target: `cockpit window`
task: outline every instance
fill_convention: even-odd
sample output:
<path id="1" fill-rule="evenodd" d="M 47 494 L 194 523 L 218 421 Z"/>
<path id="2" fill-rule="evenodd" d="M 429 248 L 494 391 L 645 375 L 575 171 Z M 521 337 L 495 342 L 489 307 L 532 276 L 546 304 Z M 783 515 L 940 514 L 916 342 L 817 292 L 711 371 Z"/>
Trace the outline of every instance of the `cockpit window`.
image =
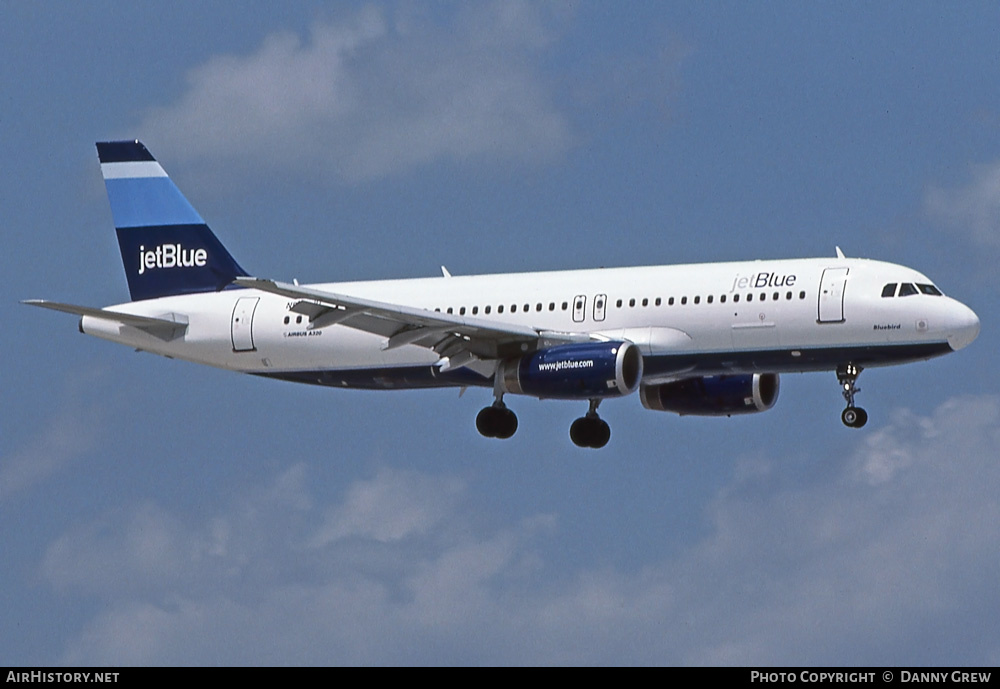
<path id="1" fill-rule="evenodd" d="M 918 284 L 917 286 L 921 293 L 928 295 L 937 296 L 942 296 L 941 291 L 933 285 L 929 284 Z"/>
<path id="2" fill-rule="evenodd" d="M 881 296 L 884 298 L 890 297 L 894 297 L 896 291 L 897 283 L 889 283 L 884 286 Z"/>
<path id="3" fill-rule="evenodd" d="M 906 296 L 915 295 L 919 293 L 915 286 L 911 283 L 901 283 L 899 291 L 898 296 L 902 297 Z"/>

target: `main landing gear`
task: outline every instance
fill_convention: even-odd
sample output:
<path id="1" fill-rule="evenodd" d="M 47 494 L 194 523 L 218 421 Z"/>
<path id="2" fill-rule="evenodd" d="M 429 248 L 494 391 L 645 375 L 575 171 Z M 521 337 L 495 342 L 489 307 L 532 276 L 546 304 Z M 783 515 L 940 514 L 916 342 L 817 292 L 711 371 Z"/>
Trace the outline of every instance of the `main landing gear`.
<path id="1" fill-rule="evenodd" d="M 504 439 L 510 438 L 517 431 L 518 423 L 516 415 L 504 403 L 500 394 L 492 405 L 482 409 L 476 417 L 476 427 L 480 434 L 486 437 Z M 574 421 L 570 429 L 570 437 L 578 447 L 603 448 L 609 441 L 611 433 L 609 425 L 597 415 L 597 410 L 600 400 L 590 400 L 590 409 L 586 415 Z"/>
<path id="2" fill-rule="evenodd" d="M 853 428 L 861 428 L 867 423 L 868 415 L 864 409 L 854 405 L 854 395 L 861 390 L 855 386 L 856 381 L 862 370 L 861 368 L 853 364 L 838 366 L 836 373 L 838 380 L 842 388 L 842 394 L 848 405 L 841 414 L 842 422 L 847 426 Z"/>
<path id="3" fill-rule="evenodd" d="M 611 433 L 609 425 L 597 415 L 597 408 L 600 403 L 600 399 L 592 399 L 588 413 L 583 417 L 576 419 L 570 427 L 570 436 L 575 445 L 581 447 L 587 447 L 596 449 L 604 447 L 609 441 Z"/>
<path id="4" fill-rule="evenodd" d="M 507 407 L 499 397 L 491 406 L 483 408 L 477 416 L 476 421 L 477 429 L 483 436 L 502 439 L 510 438 L 517 430 L 518 422 L 516 414 Z"/>

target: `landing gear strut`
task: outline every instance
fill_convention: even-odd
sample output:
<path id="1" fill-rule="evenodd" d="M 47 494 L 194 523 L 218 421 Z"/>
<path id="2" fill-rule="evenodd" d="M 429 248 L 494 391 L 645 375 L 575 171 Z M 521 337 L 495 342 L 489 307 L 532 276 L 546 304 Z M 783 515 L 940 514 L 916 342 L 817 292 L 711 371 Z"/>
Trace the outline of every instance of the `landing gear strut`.
<path id="1" fill-rule="evenodd" d="M 597 415 L 597 408 L 600 403 L 600 399 L 592 399 L 588 413 L 583 417 L 576 419 L 570 427 L 570 436 L 573 442 L 579 447 L 602 448 L 608 443 L 611 433 L 609 425 Z"/>
<path id="2" fill-rule="evenodd" d="M 868 415 L 864 409 L 854 405 L 854 395 L 861 390 L 854 384 L 863 369 L 853 364 L 838 366 L 836 373 L 838 380 L 842 388 L 842 394 L 847 404 L 841 416 L 842 421 L 846 426 L 854 428 L 861 428 L 867 423 Z"/>
<path id="3" fill-rule="evenodd" d="M 514 412 L 507 408 L 503 400 L 504 393 L 499 381 L 499 375 L 497 375 L 494 386 L 495 401 L 492 405 L 482 409 L 477 416 L 476 421 L 477 430 L 485 437 L 504 439 L 512 437 L 518 428 L 518 421 Z"/>

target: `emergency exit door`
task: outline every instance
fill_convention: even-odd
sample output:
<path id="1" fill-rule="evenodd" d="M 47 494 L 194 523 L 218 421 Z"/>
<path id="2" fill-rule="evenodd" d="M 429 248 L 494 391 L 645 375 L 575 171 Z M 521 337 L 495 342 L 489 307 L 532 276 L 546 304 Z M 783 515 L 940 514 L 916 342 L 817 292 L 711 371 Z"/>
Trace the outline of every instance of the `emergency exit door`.
<path id="1" fill-rule="evenodd" d="M 574 297 L 573 304 L 573 321 L 579 323 L 584 321 L 586 316 L 586 305 L 587 297 L 584 295 L 578 295 Z"/>

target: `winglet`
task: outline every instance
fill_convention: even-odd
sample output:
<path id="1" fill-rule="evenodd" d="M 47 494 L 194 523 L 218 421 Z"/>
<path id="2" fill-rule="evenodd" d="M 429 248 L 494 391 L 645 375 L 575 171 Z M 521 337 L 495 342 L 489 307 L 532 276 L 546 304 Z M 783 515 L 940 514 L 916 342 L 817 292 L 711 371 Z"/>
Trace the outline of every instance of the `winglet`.
<path id="1" fill-rule="evenodd" d="M 846 258 L 844 254 L 839 246 L 836 246 L 836 250 L 837 258 L 842 259 Z"/>

